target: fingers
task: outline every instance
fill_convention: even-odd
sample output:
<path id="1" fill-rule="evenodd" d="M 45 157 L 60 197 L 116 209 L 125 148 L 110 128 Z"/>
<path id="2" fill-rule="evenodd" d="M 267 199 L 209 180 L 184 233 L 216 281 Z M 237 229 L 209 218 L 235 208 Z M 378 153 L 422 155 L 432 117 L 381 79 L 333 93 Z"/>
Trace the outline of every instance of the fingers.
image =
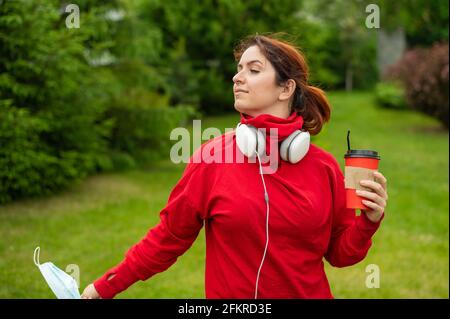
<path id="1" fill-rule="evenodd" d="M 359 183 L 363 186 L 368 188 L 373 191 L 356 190 L 357 195 L 368 199 L 362 199 L 362 203 L 369 209 L 365 209 L 366 215 L 370 220 L 374 222 L 378 222 L 382 216 L 386 206 L 388 198 L 387 191 L 387 179 L 379 172 L 375 170 L 374 175 L 375 181 L 363 180 Z"/>
<path id="2" fill-rule="evenodd" d="M 383 175 L 383 174 L 378 171 L 375 171 L 374 174 L 375 180 L 379 182 L 386 193 L 387 196 L 387 180 Z"/>
<path id="3" fill-rule="evenodd" d="M 381 185 L 381 184 L 378 183 L 373 181 L 365 180 L 363 180 L 359 183 L 363 186 L 372 189 L 373 191 L 374 192 L 383 198 L 387 199 L 387 194 Z"/>
<path id="4" fill-rule="evenodd" d="M 365 204 L 363 205 L 365 205 L 370 208 L 374 211 L 381 212 L 383 211 L 383 207 L 382 207 L 376 203 L 372 201 L 364 200 L 361 201 Z"/>
<path id="5" fill-rule="evenodd" d="M 376 193 L 367 191 L 359 190 L 357 190 L 356 193 L 359 196 L 364 197 L 371 200 L 376 204 L 382 209 L 385 207 L 386 207 L 386 200 L 382 197 Z M 367 206 L 371 207 L 372 206 L 367 205 Z M 363 202 L 365 205 L 364 201 Z"/>
<path id="6" fill-rule="evenodd" d="M 383 176 L 383 174 L 378 171 L 374 171 L 374 176 L 376 180 L 377 178 L 380 182 L 380 184 L 384 187 L 382 188 L 386 188 L 387 183 L 387 179 Z"/>
<path id="7" fill-rule="evenodd" d="M 367 199 L 362 200 L 363 204 L 369 208 L 373 212 L 382 213 L 386 207 L 388 198 L 387 191 L 387 179 L 379 172 L 375 170 L 374 175 L 376 181 L 364 180 L 360 182 L 361 185 L 368 188 L 373 191 L 358 190 L 356 191 L 357 195 Z"/>
<path id="8" fill-rule="evenodd" d="M 81 293 L 81 298 L 84 299 L 96 299 L 95 289 L 92 284 L 89 284 L 84 290 L 82 294 Z"/>

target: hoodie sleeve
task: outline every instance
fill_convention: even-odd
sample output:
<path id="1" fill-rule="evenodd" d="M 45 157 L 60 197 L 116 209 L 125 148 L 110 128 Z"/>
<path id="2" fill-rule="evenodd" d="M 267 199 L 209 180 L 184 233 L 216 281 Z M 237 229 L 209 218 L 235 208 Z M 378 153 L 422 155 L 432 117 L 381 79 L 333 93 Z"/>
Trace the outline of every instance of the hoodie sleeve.
<path id="1" fill-rule="evenodd" d="M 333 164 L 330 170 L 330 180 L 332 191 L 332 227 L 329 245 L 324 258 L 333 266 L 338 267 L 344 267 L 353 265 L 359 262 L 365 258 L 372 243 L 372 237 L 379 227 L 382 219 L 384 218 L 384 212 L 380 221 L 376 223 L 371 222 L 366 216 L 364 212 L 357 216 L 355 210 L 346 208 L 345 179 L 337 161 L 333 157 Z"/>
<path id="2" fill-rule="evenodd" d="M 102 298 L 112 298 L 117 294 L 139 280 L 145 280 L 158 273 L 167 269 L 192 245 L 203 225 L 208 197 L 208 189 L 211 185 L 211 180 L 204 170 L 205 165 L 189 162 L 181 178 L 170 194 L 167 204 L 160 213 L 160 223 L 148 231 L 145 237 L 128 250 L 122 262 L 108 271 L 100 278 L 94 282 L 94 286 Z M 204 182 L 209 180 L 209 184 Z"/>

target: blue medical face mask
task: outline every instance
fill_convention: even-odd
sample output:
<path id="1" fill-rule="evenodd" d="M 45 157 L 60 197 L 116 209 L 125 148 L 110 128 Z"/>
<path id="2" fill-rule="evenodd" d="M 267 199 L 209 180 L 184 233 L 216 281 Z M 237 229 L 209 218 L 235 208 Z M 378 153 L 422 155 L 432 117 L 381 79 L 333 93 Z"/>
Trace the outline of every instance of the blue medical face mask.
<path id="1" fill-rule="evenodd" d="M 34 262 L 41 272 L 44 278 L 51 289 L 58 299 L 81 299 L 76 281 L 68 274 L 54 265 L 52 262 L 47 262 L 43 264 L 39 264 L 39 259 L 40 247 L 37 247 L 34 252 Z"/>

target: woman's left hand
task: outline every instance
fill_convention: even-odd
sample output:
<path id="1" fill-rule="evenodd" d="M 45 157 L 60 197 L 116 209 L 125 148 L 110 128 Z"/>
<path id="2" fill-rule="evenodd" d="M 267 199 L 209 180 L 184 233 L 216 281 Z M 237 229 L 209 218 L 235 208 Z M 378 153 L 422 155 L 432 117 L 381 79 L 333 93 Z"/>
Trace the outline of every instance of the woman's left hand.
<path id="1" fill-rule="evenodd" d="M 376 223 L 382 218 L 385 208 L 387 204 L 388 197 L 387 190 L 387 180 L 380 172 L 376 171 L 374 173 L 375 181 L 365 180 L 360 181 L 360 184 L 364 187 L 372 189 L 372 191 L 357 190 L 356 194 L 366 199 L 362 200 L 363 204 L 370 209 L 364 209 L 362 210 L 366 215 L 369 220 Z"/>

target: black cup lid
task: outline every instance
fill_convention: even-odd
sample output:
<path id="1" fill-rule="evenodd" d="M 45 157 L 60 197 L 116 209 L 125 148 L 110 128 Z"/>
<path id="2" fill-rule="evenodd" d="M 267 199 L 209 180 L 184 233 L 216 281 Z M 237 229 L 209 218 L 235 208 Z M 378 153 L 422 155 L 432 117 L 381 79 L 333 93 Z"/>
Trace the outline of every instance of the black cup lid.
<path id="1" fill-rule="evenodd" d="M 351 157 L 362 157 L 367 158 L 365 157 L 380 159 L 380 157 L 376 151 L 370 150 L 356 149 L 352 149 L 354 150 L 348 150 L 344 157 L 346 158 Z"/>

